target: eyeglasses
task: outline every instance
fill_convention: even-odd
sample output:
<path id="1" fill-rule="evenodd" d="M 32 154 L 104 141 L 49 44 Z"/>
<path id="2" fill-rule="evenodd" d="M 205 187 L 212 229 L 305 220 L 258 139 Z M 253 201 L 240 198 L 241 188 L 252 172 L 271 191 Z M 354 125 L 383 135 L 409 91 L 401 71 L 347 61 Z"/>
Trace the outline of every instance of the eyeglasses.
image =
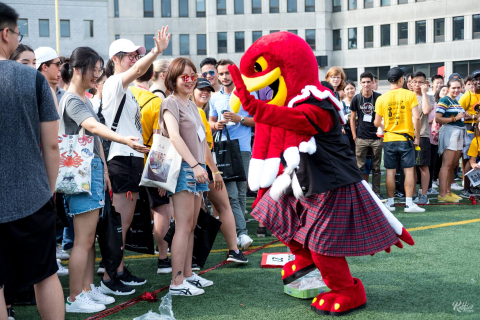
<path id="1" fill-rule="evenodd" d="M 93 72 L 94 77 L 100 78 L 103 73 L 103 70 L 101 69 L 91 69 L 92 74 Z"/>
<path id="2" fill-rule="evenodd" d="M 49 64 L 52 65 L 56 65 L 58 69 L 59 67 L 60 69 L 60 67 L 62 63 L 63 62 L 59 61 L 57 62 Z"/>
<path id="3" fill-rule="evenodd" d="M 190 76 L 186 74 L 182 74 L 184 75 L 180 75 L 180 77 L 183 81 L 184 82 L 188 82 L 186 81 L 191 80 L 192 82 L 196 82 L 198 78 L 198 75 L 196 74 Z"/>
<path id="4" fill-rule="evenodd" d="M 137 60 L 138 62 L 139 58 L 139 55 L 132 55 L 124 53 L 126 57 L 128 57 L 130 60 L 131 61 Z"/>
<path id="5" fill-rule="evenodd" d="M 341 78 L 341 76 L 330 76 L 329 78 L 333 80 L 340 80 Z"/>
<path id="6" fill-rule="evenodd" d="M 23 37 L 24 36 L 19 33 L 21 32 L 18 32 L 18 33 L 8 28 L 2 28 L 4 29 L 0 29 L 0 31 L 2 31 L 6 29 L 7 29 L 11 32 L 18 35 L 18 39 L 19 43 L 22 41 Z"/>
<path id="7" fill-rule="evenodd" d="M 207 72 L 203 72 L 202 75 L 201 73 L 202 77 L 206 78 L 208 74 L 209 75 L 213 77 L 215 75 L 215 71 L 213 70 L 211 70 Z"/>

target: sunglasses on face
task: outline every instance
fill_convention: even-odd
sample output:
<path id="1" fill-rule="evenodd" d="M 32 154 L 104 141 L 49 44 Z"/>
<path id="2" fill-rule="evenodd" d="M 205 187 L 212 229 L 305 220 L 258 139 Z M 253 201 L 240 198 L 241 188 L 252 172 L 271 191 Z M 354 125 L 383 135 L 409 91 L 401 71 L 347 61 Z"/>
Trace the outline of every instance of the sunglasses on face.
<path id="1" fill-rule="evenodd" d="M 203 72 L 202 75 L 202 77 L 206 78 L 208 74 L 209 75 L 213 77 L 215 75 L 215 71 L 211 70 L 207 72 Z"/>
<path id="2" fill-rule="evenodd" d="M 51 65 L 56 65 L 58 69 L 59 67 L 60 69 L 60 67 L 62 63 L 63 62 L 59 61 L 55 63 L 51 63 Z"/>
<path id="3" fill-rule="evenodd" d="M 190 79 L 192 82 L 196 82 L 198 78 L 198 75 L 197 74 L 191 75 L 184 74 L 179 77 L 184 81 L 182 82 L 188 82 Z"/>

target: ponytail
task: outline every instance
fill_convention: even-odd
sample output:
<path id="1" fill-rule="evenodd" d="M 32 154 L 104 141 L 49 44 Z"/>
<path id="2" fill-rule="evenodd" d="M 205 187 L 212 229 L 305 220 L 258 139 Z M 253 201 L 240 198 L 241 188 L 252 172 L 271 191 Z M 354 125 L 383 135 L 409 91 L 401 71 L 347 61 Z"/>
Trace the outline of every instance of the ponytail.
<path id="1" fill-rule="evenodd" d="M 105 71 L 105 73 L 107 77 L 108 78 L 113 75 L 114 75 L 114 63 L 112 59 L 109 59 L 106 66 Z"/>
<path id="2" fill-rule="evenodd" d="M 62 79 L 65 84 L 70 84 L 71 80 L 73 76 L 73 68 L 71 67 L 69 62 L 65 62 L 62 67 L 60 72 L 61 76 Z"/>

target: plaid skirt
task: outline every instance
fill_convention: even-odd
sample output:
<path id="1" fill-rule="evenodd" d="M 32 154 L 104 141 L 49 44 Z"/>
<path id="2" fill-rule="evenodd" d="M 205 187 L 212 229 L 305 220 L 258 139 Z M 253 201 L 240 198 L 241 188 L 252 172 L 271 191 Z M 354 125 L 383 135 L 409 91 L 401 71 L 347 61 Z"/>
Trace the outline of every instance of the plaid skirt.
<path id="1" fill-rule="evenodd" d="M 398 240 L 397 235 L 368 191 L 361 182 L 341 186 L 325 193 L 313 195 L 299 200 L 291 196 L 282 195 L 278 201 L 273 200 L 268 191 L 262 198 L 252 212 L 252 216 L 263 224 L 284 243 L 294 240 L 316 253 L 328 256 L 340 257 L 369 255 L 383 250 L 395 244 Z"/>

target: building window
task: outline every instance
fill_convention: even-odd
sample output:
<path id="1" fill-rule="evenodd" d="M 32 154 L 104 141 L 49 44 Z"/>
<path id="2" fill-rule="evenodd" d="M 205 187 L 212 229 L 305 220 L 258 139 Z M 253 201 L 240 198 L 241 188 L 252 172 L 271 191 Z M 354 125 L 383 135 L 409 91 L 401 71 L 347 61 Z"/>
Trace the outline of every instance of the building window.
<path id="1" fill-rule="evenodd" d="M 244 14 L 244 0 L 234 0 L 234 14 Z"/>
<path id="2" fill-rule="evenodd" d="M 316 34 L 315 29 L 309 29 L 305 30 L 305 39 L 313 51 L 317 50 L 316 49 Z"/>
<path id="3" fill-rule="evenodd" d="M 154 16 L 153 11 L 153 0 L 144 0 L 144 17 L 152 17 Z"/>
<path id="4" fill-rule="evenodd" d="M 198 34 L 197 37 L 197 55 L 205 55 L 207 54 L 206 45 L 206 34 Z"/>
<path id="5" fill-rule="evenodd" d="M 25 37 L 29 36 L 28 35 L 28 20 L 26 19 L 18 19 L 18 22 L 17 22 L 19 30 L 19 33 Z"/>
<path id="6" fill-rule="evenodd" d="M 172 45 L 173 39 L 171 36 L 169 43 L 167 47 L 162 53 L 162 55 L 171 56 L 172 56 Z"/>
<path id="7" fill-rule="evenodd" d="M 204 17 L 206 16 L 205 5 L 205 0 L 196 0 L 196 17 Z"/>
<path id="8" fill-rule="evenodd" d="M 357 0 L 349 0 L 348 3 L 348 8 L 349 10 L 353 10 L 357 9 Z"/>
<path id="9" fill-rule="evenodd" d="M 116 40 L 120 39 L 120 35 L 118 34 L 115 35 L 115 40 Z"/>
<path id="10" fill-rule="evenodd" d="M 42 37 L 49 37 L 49 20 L 47 19 L 40 19 L 39 22 L 39 36 Z"/>
<path id="11" fill-rule="evenodd" d="M 357 47 L 357 28 L 349 28 L 348 31 L 348 49 L 356 49 Z"/>
<path id="12" fill-rule="evenodd" d="M 217 0 L 217 15 L 226 15 L 226 0 Z"/>
<path id="13" fill-rule="evenodd" d="M 387 78 L 387 74 L 390 69 L 389 65 L 385 67 L 367 67 L 365 68 L 365 72 L 369 72 L 376 76 L 377 76 L 378 80 L 388 80 Z"/>
<path id="14" fill-rule="evenodd" d="M 287 30 L 287 31 L 296 35 L 298 35 L 298 31 L 296 30 Z"/>
<path id="15" fill-rule="evenodd" d="M 340 50 L 342 49 L 341 40 L 341 30 L 333 30 L 333 50 L 336 51 Z"/>
<path id="16" fill-rule="evenodd" d="M 473 39 L 479 39 L 480 37 L 480 15 L 473 15 Z"/>
<path id="17" fill-rule="evenodd" d="M 414 0 L 417 2 L 425 2 L 427 0 Z"/>
<path id="18" fill-rule="evenodd" d="M 398 0 L 398 4 L 408 4 L 408 0 Z"/>
<path id="19" fill-rule="evenodd" d="M 281 30 L 270 30 L 270 34 L 276 33 L 280 31 Z"/>
<path id="20" fill-rule="evenodd" d="M 252 34 L 252 43 L 259 39 L 261 36 L 262 38 L 262 31 L 253 31 Z"/>
<path id="21" fill-rule="evenodd" d="M 439 74 L 439 70 L 438 69 L 444 66 L 444 63 L 432 63 L 428 64 L 427 62 L 427 64 L 405 65 L 399 65 L 399 67 L 405 71 L 407 73 L 413 73 L 421 71 L 422 72 L 426 75 L 427 79 L 434 75 Z"/>
<path id="22" fill-rule="evenodd" d="M 364 28 L 364 47 L 367 48 L 373 48 L 374 44 L 374 35 L 373 26 L 369 26 Z"/>
<path id="23" fill-rule="evenodd" d="M 455 73 L 459 73 L 461 76 L 463 78 L 469 75 L 474 71 L 476 70 L 480 70 L 480 60 L 471 60 L 469 61 L 459 61 L 453 62 L 453 72 Z"/>
<path id="24" fill-rule="evenodd" d="M 245 52 L 245 39 L 244 32 L 235 32 L 235 52 L 237 53 L 241 53 Z"/>
<path id="25" fill-rule="evenodd" d="M 391 3 L 390 0 L 381 0 L 381 6 L 390 6 Z"/>
<path id="26" fill-rule="evenodd" d="M 161 0 L 162 10 L 162 17 L 171 17 L 171 0 Z"/>
<path id="27" fill-rule="evenodd" d="M 270 13 L 279 13 L 279 0 L 269 0 L 270 2 Z"/>
<path id="28" fill-rule="evenodd" d="M 154 46 L 155 48 L 155 43 L 153 39 L 155 36 L 154 34 L 146 34 L 148 35 L 144 35 L 144 45 L 147 52 L 151 52 L 150 51 Z"/>
<path id="29" fill-rule="evenodd" d="M 373 8 L 374 2 L 373 0 L 364 0 L 364 8 Z"/>
<path id="30" fill-rule="evenodd" d="M 189 44 L 189 35 L 187 34 L 181 34 L 179 38 L 180 38 L 180 55 L 190 55 Z"/>
<path id="31" fill-rule="evenodd" d="M 426 21 L 424 20 L 422 21 L 416 21 L 416 27 L 415 31 L 416 35 L 416 44 L 419 44 L 426 43 Z"/>
<path id="32" fill-rule="evenodd" d="M 408 45 L 408 23 L 406 22 L 404 23 L 398 23 L 398 45 Z"/>
<path id="33" fill-rule="evenodd" d="M 70 20 L 60 20 L 60 36 L 63 37 L 70 37 Z"/>
<path id="34" fill-rule="evenodd" d="M 262 0 L 252 0 L 252 14 L 261 14 L 262 12 L 262 6 L 261 4 Z"/>
<path id="35" fill-rule="evenodd" d="M 351 80 L 349 81 L 357 82 L 358 80 L 358 73 L 357 68 L 347 68 L 343 70 L 346 76 L 346 80 Z"/>
<path id="36" fill-rule="evenodd" d="M 441 19 L 435 19 L 434 22 L 434 42 L 444 42 L 445 40 L 445 19 L 443 18 Z"/>
<path id="37" fill-rule="evenodd" d="M 179 17 L 188 17 L 189 15 L 188 4 L 188 0 L 179 0 Z"/>
<path id="38" fill-rule="evenodd" d="M 381 45 L 382 47 L 386 46 L 390 46 L 390 26 L 389 24 L 387 25 L 382 25 L 381 28 Z"/>
<path id="39" fill-rule="evenodd" d="M 119 17 L 119 5 L 118 1 L 120 0 L 114 0 L 114 17 Z"/>
<path id="40" fill-rule="evenodd" d="M 315 12 L 315 0 L 305 0 L 305 12 Z"/>
<path id="41" fill-rule="evenodd" d="M 453 40 L 463 40 L 464 38 L 464 17 L 454 17 L 453 20 Z"/>
<path id="42" fill-rule="evenodd" d="M 297 0 L 287 0 L 287 12 L 297 12 Z"/>
<path id="43" fill-rule="evenodd" d="M 341 10 L 341 0 L 333 0 L 333 12 L 340 12 Z"/>
<path id="44" fill-rule="evenodd" d="M 84 20 L 84 37 L 86 38 L 90 38 L 94 37 L 94 24 L 93 20 Z"/>
<path id="45" fill-rule="evenodd" d="M 227 53 L 227 33 L 225 32 L 218 32 L 217 35 L 217 39 L 218 53 Z"/>

